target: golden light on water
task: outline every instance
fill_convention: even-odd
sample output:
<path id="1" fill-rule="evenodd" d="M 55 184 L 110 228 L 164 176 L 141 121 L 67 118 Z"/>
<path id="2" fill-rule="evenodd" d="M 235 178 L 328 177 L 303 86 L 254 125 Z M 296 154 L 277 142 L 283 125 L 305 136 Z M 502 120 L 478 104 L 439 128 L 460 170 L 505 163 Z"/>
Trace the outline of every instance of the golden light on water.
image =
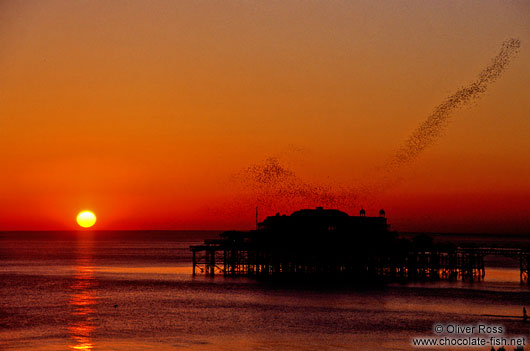
<path id="1" fill-rule="evenodd" d="M 89 351 L 94 349 L 93 334 L 96 329 L 97 319 L 95 319 L 98 301 L 96 294 L 98 283 L 94 274 L 95 270 L 92 253 L 92 241 L 84 241 L 78 243 L 76 264 L 73 278 L 75 279 L 70 287 L 71 291 L 69 302 L 71 309 L 71 321 L 67 328 L 69 332 L 71 340 L 69 347 L 72 350 L 80 350 Z"/>
<path id="2" fill-rule="evenodd" d="M 77 223 L 82 227 L 87 228 L 91 227 L 95 224 L 96 220 L 96 218 L 95 214 L 91 211 L 81 211 L 77 216 Z"/>

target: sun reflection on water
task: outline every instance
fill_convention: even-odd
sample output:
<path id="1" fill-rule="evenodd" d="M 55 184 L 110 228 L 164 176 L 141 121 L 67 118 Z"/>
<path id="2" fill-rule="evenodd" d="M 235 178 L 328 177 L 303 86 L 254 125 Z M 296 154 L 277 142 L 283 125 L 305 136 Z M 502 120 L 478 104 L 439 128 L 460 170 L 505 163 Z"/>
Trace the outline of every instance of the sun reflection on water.
<path id="1" fill-rule="evenodd" d="M 92 338 L 92 334 L 96 328 L 94 321 L 95 309 L 97 302 L 95 291 L 97 284 L 94 274 L 95 269 L 92 256 L 92 241 L 79 241 L 77 249 L 78 255 L 75 268 L 74 281 L 70 287 L 72 291 L 69 301 L 69 304 L 72 309 L 71 315 L 72 323 L 67 327 L 70 334 L 71 342 L 69 348 L 73 350 L 92 350 L 94 346 Z"/>

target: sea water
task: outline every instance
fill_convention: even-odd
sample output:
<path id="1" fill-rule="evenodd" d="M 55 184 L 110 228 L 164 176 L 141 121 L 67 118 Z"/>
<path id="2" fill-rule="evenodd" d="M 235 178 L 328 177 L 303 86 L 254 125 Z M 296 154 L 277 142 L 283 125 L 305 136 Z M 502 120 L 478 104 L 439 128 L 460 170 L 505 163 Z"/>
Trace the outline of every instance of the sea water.
<path id="1" fill-rule="evenodd" d="M 522 306 L 530 306 L 530 287 L 519 284 L 519 270 L 515 267 L 487 267 L 485 280 L 481 282 L 451 282 L 392 284 L 384 286 L 371 286 L 355 284 L 339 285 L 267 283 L 244 278 L 192 276 L 190 246 L 218 234 L 214 232 L 74 232 L 0 233 L 0 350 L 423 350 L 410 344 L 415 336 L 434 336 L 433 327 L 439 324 L 502 326 L 506 336 L 528 336 L 528 326 L 521 319 L 501 316 L 522 316 Z M 490 347 L 481 347 L 473 350 L 490 350 Z"/>

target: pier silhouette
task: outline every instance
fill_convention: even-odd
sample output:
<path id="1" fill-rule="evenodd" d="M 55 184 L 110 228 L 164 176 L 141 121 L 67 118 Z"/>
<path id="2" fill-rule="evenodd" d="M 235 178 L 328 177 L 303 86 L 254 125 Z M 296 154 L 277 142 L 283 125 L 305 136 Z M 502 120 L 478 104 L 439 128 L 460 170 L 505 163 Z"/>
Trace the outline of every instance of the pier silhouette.
<path id="1" fill-rule="evenodd" d="M 402 238 L 397 232 L 390 230 L 384 210 L 380 210 L 378 218 L 366 216 L 366 211 L 362 208 L 359 216 L 351 216 L 341 211 L 319 207 L 315 209 L 302 209 L 291 214 L 270 216 L 257 225 L 257 229 L 249 231 L 228 231 L 221 233 L 219 239 L 205 240 L 203 244 L 190 246 L 193 259 L 193 274 L 202 273 L 213 276 L 217 274 L 228 276 L 246 276 L 260 278 L 289 278 L 304 277 L 334 279 L 346 281 L 369 280 L 382 281 L 433 280 L 483 280 L 486 274 L 484 256 L 499 255 L 519 260 L 521 283 L 529 283 L 530 250 L 523 248 L 457 246 L 451 243 L 435 243 L 429 235 L 422 234 L 410 239 Z"/>

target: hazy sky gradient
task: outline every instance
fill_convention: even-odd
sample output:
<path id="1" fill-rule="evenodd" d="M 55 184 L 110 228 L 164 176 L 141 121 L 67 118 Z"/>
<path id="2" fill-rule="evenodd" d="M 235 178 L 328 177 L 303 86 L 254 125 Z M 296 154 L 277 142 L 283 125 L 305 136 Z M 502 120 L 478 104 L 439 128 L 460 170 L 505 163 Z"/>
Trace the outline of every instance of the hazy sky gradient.
<path id="1" fill-rule="evenodd" d="M 383 165 L 408 136 L 446 97 L 472 81 L 499 51 L 502 42 L 513 37 L 521 40 L 521 52 L 483 98 L 454 114 L 446 135 L 399 175 L 406 179 L 362 205 L 373 215 L 383 206 L 397 230 L 530 232 L 530 4 L 525 1 L 427 1 L 218 2 L 128 1 L 8 1 L 0 3 L 0 188 L 0 229 L 72 229 L 78 211 L 87 207 L 98 214 L 98 229 L 135 228 L 248 228 L 254 224 L 253 202 L 246 198 L 232 215 L 215 210 L 237 200 L 239 188 L 230 182 L 233 175 L 272 156 L 277 157 L 304 182 L 349 188 Z"/>

